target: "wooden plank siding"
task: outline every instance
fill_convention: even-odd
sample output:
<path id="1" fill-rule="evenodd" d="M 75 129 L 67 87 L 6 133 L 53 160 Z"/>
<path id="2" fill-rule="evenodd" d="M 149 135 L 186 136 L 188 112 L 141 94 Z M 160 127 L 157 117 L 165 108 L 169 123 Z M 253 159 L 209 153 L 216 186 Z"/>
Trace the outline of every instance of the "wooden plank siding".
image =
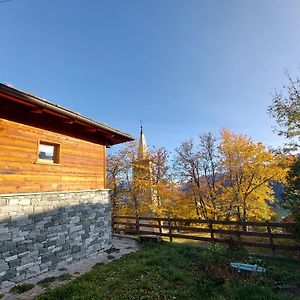
<path id="1" fill-rule="evenodd" d="M 70 136 L 47 130 L 11 121 L 6 119 L 0 118 L 0 193 L 44 192 L 47 191 L 61 191 L 80 190 L 101 189 L 105 188 L 105 146 Z M 60 160 L 58 165 L 44 164 L 37 163 L 38 141 L 43 140 L 60 144 Z"/>

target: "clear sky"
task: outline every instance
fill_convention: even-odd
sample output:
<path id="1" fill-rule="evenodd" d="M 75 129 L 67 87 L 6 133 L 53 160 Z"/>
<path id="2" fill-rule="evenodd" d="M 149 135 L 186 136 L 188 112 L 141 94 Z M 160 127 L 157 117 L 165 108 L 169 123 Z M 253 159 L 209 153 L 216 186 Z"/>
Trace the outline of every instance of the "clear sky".
<path id="1" fill-rule="evenodd" d="M 284 72 L 287 68 L 293 77 L 300 72 L 300 0 L 278 0 L 124 0 L 15 0 L 5 1 L 0 4 L 0 82 L 8 84 L 56 103 L 136 136 L 139 132 L 139 120 L 143 120 L 145 133 L 149 144 L 166 147 L 171 151 L 187 138 L 210 131 L 217 134 L 221 128 L 226 127 L 237 133 L 243 133 L 270 146 L 279 146 L 282 142 L 272 131 L 272 122 L 266 112 L 272 98 L 271 93 L 287 81 Z"/>

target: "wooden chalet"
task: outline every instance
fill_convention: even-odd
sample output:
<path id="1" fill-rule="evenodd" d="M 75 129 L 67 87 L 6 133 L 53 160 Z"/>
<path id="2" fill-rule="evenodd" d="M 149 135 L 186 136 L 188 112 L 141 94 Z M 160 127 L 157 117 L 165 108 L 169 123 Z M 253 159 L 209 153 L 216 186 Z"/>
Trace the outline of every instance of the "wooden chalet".
<path id="1" fill-rule="evenodd" d="M 133 140 L 131 136 L 127 134 L 62 107 L 30 94 L 0 83 L 0 193 L 11 193 L 57 191 L 105 189 L 105 151 L 106 147 Z"/>
<path id="2" fill-rule="evenodd" d="M 61 268 L 74 261 L 86 258 L 111 247 L 111 209 L 109 192 L 105 187 L 105 157 L 106 147 L 134 139 L 129 135 L 35 96 L 0 83 L 0 282 L 11 281 L 18 282 L 48 271 Z"/>

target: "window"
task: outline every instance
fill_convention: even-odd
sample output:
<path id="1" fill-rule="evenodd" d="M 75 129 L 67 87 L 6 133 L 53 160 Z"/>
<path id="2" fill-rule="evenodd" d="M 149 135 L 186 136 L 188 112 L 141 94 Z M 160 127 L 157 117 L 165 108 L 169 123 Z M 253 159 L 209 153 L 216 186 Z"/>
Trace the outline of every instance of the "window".
<path id="1" fill-rule="evenodd" d="M 60 155 L 60 144 L 53 143 L 44 141 L 39 141 L 38 152 L 38 162 L 53 164 L 57 164 L 59 163 Z"/>

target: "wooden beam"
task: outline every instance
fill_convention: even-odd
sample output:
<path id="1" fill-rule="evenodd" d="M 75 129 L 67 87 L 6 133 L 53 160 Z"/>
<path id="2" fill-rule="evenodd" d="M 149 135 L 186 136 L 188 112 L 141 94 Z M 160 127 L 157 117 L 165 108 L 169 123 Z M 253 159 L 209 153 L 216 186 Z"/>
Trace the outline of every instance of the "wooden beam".
<path id="1" fill-rule="evenodd" d="M 97 132 L 97 129 L 93 127 L 89 127 L 85 126 L 84 129 L 90 132 Z"/>
<path id="2" fill-rule="evenodd" d="M 30 109 L 30 112 L 36 114 L 42 114 L 44 111 L 44 109 L 39 107 L 34 107 Z"/>
<path id="3" fill-rule="evenodd" d="M 71 125 L 75 123 L 76 122 L 72 119 L 66 119 L 62 120 L 63 125 L 64 124 L 68 124 Z"/>

